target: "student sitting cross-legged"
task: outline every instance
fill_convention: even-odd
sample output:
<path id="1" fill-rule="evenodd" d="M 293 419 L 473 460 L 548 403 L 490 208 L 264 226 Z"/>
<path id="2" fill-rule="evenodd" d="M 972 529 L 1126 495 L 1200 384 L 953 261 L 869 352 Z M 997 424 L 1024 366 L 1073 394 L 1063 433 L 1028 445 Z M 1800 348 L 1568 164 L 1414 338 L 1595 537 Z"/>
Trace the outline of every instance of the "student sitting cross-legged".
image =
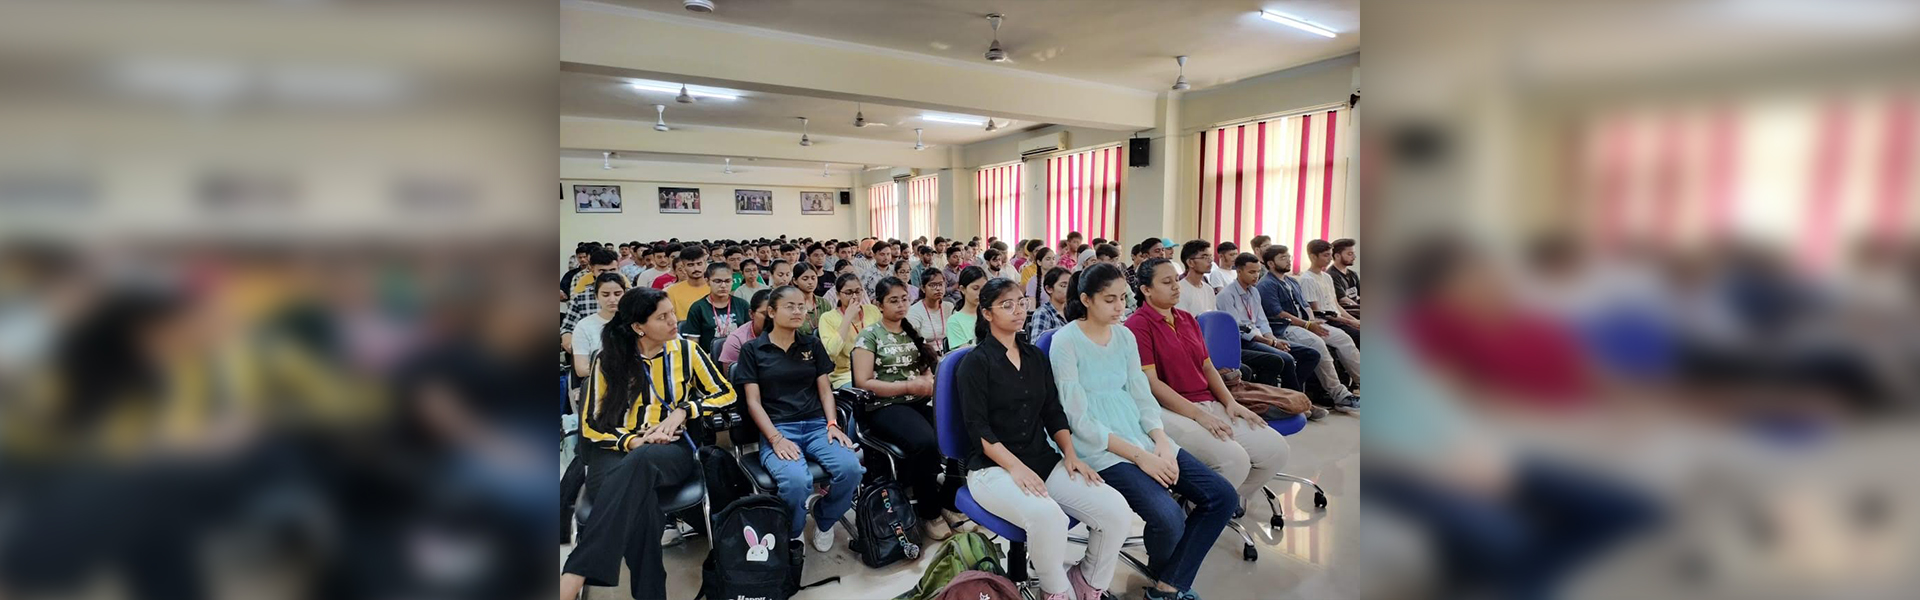
<path id="1" fill-rule="evenodd" d="M 810 311 L 817 307 L 816 299 L 790 285 L 774 290 L 770 296 L 774 311 L 770 330 L 745 344 L 734 368 L 734 383 L 741 388 L 749 411 L 763 438 L 760 448 L 761 460 L 776 482 L 779 496 L 787 503 L 792 522 L 791 539 L 802 539 L 806 523 L 805 502 L 815 488 L 805 460 L 812 457 L 831 477 L 827 493 L 816 505 L 813 547 L 820 552 L 830 551 L 834 536 L 831 529 L 853 505 L 853 494 L 865 471 L 837 420 L 829 379 L 835 365 L 818 339 L 798 332 Z"/>
<path id="2" fill-rule="evenodd" d="M 1155 584 L 1145 595 L 1152 600 L 1196 597 L 1191 589 L 1202 560 L 1239 505 L 1234 485 L 1170 439 L 1162 424 L 1162 410 L 1155 398 L 1132 332 L 1120 323 L 1126 314 L 1124 297 L 1128 292 L 1122 269 L 1099 263 L 1070 277 L 1065 317 L 1072 321 L 1054 334 L 1049 355 L 1063 407 L 1071 422 L 1077 452 L 1146 521 L 1145 540 Z M 1189 514 L 1169 493 L 1169 489 L 1194 506 Z"/>
<path id="3" fill-rule="evenodd" d="M 1017 282 L 997 278 L 987 283 L 978 294 L 982 308 L 976 331 L 978 345 L 959 363 L 956 380 L 970 448 L 968 486 L 979 506 L 1025 530 L 1031 559 L 1047 600 L 1098 600 L 1111 579 L 1131 522 L 1131 510 L 1120 492 L 1102 482 L 1096 470 L 1078 456 L 1047 356 L 1018 334 L 1026 320 L 1025 300 Z M 1066 568 L 1068 515 L 1088 525 L 1088 539 L 1083 560 L 1071 569 Z"/>

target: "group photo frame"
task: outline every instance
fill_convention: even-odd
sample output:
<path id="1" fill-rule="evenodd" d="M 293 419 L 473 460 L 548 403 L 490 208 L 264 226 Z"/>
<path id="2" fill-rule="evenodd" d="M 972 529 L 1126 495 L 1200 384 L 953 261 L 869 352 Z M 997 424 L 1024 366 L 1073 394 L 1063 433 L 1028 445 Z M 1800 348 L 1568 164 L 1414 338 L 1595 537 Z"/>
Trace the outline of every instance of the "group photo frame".
<path id="1" fill-rule="evenodd" d="M 800 195 L 801 215 L 830 215 L 834 214 L 835 193 L 830 191 L 801 191 Z"/>

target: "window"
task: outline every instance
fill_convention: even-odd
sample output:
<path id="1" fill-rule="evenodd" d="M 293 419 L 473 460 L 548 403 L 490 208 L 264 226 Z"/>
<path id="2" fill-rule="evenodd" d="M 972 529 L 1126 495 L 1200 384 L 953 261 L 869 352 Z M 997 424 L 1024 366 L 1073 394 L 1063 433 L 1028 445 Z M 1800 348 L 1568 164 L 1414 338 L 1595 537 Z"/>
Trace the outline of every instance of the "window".
<path id="1" fill-rule="evenodd" d="M 1125 167 L 1123 160 L 1124 151 L 1119 145 L 1047 158 L 1047 243 L 1052 246 L 1072 232 L 1078 232 L 1088 239 L 1097 237 L 1114 238 L 1118 236 L 1120 191 Z"/>
<path id="2" fill-rule="evenodd" d="M 896 239 L 898 235 L 898 204 L 895 194 L 895 184 L 890 181 L 872 185 L 867 188 L 871 221 L 871 231 L 873 236 L 885 240 Z"/>
<path id="3" fill-rule="evenodd" d="M 939 235 L 937 225 L 938 189 L 938 175 L 910 179 L 907 183 L 907 193 L 909 208 L 909 237 L 925 236 L 930 239 Z"/>
<path id="4" fill-rule="evenodd" d="M 1252 237 L 1269 234 L 1276 243 L 1292 247 L 1296 268 L 1302 257 L 1299 248 L 1312 239 L 1333 239 L 1351 234 L 1345 200 L 1347 161 L 1345 155 L 1347 109 L 1342 108 L 1210 129 L 1199 133 L 1198 236 L 1213 242 L 1232 241 L 1244 248 Z"/>
<path id="5" fill-rule="evenodd" d="M 1020 240 L 1021 190 L 1024 168 L 1024 163 L 1015 163 L 980 169 L 976 174 L 975 187 L 980 208 L 983 237 L 997 237 L 1004 240 Z"/>

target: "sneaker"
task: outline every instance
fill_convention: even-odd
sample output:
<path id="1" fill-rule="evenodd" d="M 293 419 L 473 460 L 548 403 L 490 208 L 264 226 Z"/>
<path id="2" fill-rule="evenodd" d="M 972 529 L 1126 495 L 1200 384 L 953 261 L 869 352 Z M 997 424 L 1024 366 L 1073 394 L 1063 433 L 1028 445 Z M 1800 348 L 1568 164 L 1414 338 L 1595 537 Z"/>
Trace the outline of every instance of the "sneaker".
<path id="1" fill-rule="evenodd" d="M 1179 593 L 1178 600 L 1200 600 L 1196 593 L 1189 589 Z"/>
<path id="2" fill-rule="evenodd" d="M 1162 591 L 1150 585 L 1145 591 L 1144 598 L 1148 600 L 1180 600 L 1182 592 L 1170 592 Z"/>
<path id="3" fill-rule="evenodd" d="M 1322 407 L 1314 406 L 1305 414 L 1308 421 L 1319 421 L 1329 414 L 1328 410 Z"/>
<path id="4" fill-rule="evenodd" d="M 1079 600 L 1101 600 L 1105 593 L 1104 589 L 1097 588 L 1089 583 L 1085 578 L 1078 564 L 1068 570 L 1068 575 L 1073 594 Z"/>
<path id="5" fill-rule="evenodd" d="M 1361 397 L 1356 394 L 1335 402 L 1334 410 L 1346 414 L 1350 414 L 1356 412 L 1360 409 L 1360 403 Z"/>
<path id="6" fill-rule="evenodd" d="M 824 526 L 816 521 L 815 526 L 817 530 L 811 541 L 811 545 L 816 551 L 824 553 L 829 552 L 832 548 L 835 537 L 833 531 L 831 523 L 825 524 Z"/>
<path id="7" fill-rule="evenodd" d="M 943 518 L 933 518 L 922 523 L 922 533 L 926 539 L 936 542 L 947 540 L 953 536 L 954 532 L 950 525 Z"/>
<path id="8" fill-rule="evenodd" d="M 980 531 L 979 526 L 975 523 L 966 515 L 952 510 L 942 510 L 942 517 L 953 531 L 958 532 L 976 532 Z"/>

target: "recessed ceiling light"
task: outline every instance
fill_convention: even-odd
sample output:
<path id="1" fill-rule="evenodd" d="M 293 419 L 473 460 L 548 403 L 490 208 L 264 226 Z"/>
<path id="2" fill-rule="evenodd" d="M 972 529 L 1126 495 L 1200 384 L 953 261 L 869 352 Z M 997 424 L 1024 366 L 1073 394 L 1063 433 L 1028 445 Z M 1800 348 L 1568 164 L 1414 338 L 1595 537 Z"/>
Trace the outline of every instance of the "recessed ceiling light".
<path id="1" fill-rule="evenodd" d="M 716 90 L 693 88 L 683 85 L 677 86 L 663 83 L 645 82 L 631 82 L 630 87 L 639 90 L 659 92 L 679 95 L 684 92 L 694 97 L 734 100 L 739 99 L 738 95 Z"/>
<path id="2" fill-rule="evenodd" d="M 921 118 L 926 121 L 957 124 L 975 126 L 982 126 L 986 123 L 986 119 L 970 117 L 930 114 L 923 114 Z"/>
<path id="3" fill-rule="evenodd" d="M 1328 38 L 1336 38 L 1336 33 L 1323 27 L 1289 16 L 1269 11 L 1263 10 L 1259 14 L 1264 19 Z"/>

